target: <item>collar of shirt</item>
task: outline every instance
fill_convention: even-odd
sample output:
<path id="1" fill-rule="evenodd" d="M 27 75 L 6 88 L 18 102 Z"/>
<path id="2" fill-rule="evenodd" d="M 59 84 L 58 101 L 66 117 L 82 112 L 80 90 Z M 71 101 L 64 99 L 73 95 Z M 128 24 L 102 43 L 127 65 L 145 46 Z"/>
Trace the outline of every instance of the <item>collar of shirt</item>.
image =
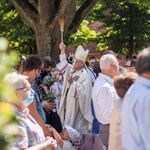
<path id="1" fill-rule="evenodd" d="M 94 70 L 90 67 L 88 67 L 89 69 L 93 71 Z"/>
<path id="2" fill-rule="evenodd" d="M 23 114 L 24 113 L 28 115 L 29 114 L 29 110 L 30 109 L 26 108 L 23 110 Z"/>
<path id="3" fill-rule="evenodd" d="M 18 113 L 18 115 L 26 114 L 27 116 L 29 113 L 29 109 L 27 107 L 23 110 L 22 110 L 17 107 L 12 105 L 13 106 L 11 106 L 14 111 Z"/>
<path id="4" fill-rule="evenodd" d="M 135 82 L 145 84 L 149 89 L 150 87 L 150 80 L 146 78 L 139 76 L 138 76 L 135 81 Z"/>
<path id="5" fill-rule="evenodd" d="M 80 74 L 84 72 L 85 68 L 83 68 L 79 70 L 73 70 L 73 74 Z"/>
<path id="6" fill-rule="evenodd" d="M 102 77 L 103 78 L 112 85 L 113 85 L 113 79 L 106 75 L 101 73 L 99 73 L 99 77 Z"/>

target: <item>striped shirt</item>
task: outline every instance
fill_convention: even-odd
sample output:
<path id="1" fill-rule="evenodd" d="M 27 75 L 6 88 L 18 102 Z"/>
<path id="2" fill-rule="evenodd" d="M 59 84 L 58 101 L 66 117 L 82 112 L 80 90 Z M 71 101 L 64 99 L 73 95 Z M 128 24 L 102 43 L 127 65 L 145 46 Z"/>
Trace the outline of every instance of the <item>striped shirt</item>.
<path id="1" fill-rule="evenodd" d="M 20 134 L 15 144 L 15 147 L 17 147 L 21 149 L 26 148 L 39 144 L 43 143 L 45 138 L 44 135 L 42 128 L 38 125 L 36 121 L 33 119 L 29 113 L 29 112 L 28 108 L 26 108 L 22 111 L 16 108 L 15 107 L 15 111 L 16 117 L 19 122 Z"/>

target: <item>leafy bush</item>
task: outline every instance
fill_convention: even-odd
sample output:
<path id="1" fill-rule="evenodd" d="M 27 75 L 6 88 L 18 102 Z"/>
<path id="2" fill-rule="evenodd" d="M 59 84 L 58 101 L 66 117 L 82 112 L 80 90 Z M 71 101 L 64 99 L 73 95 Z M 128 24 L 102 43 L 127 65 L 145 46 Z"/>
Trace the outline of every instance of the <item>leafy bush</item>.
<path id="1" fill-rule="evenodd" d="M 15 117 L 13 112 L 9 104 L 5 101 L 4 97 L 5 95 L 9 95 L 13 98 L 15 95 L 13 91 L 10 86 L 6 85 L 3 81 L 4 78 L 6 74 L 12 72 L 12 67 L 17 61 L 17 55 L 13 52 L 12 52 L 8 54 L 6 50 L 8 45 L 8 41 L 5 38 L 1 37 L 0 40 L 0 149 L 3 150 L 8 150 L 10 149 L 10 145 L 13 143 L 19 132 L 18 125 L 18 124 Z"/>

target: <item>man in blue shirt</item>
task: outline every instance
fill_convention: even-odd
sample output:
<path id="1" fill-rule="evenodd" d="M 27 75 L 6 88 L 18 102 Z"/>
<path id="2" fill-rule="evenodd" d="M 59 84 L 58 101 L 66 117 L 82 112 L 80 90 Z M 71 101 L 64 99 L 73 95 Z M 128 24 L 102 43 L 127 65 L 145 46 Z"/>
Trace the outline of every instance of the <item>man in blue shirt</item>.
<path id="1" fill-rule="evenodd" d="M 34 54 L 30 54 L 26 59 L 25 63 L 23 67 L 23 72 L 22 74 L 27 76 L 28 77 L 28 81 L 32 84 L 32 87 L 35 91 L 35 87 L 34 89 L 32 82 L 33 84 L 33 82 L 40 73 L 42 69 L 42 60 L 39 56 Z M 48 127 L 47 129 L 44 122 L 46 121 L 46 119 L 45 114 L 43 108 L 39 99 L 36 90 L 35 92 L 35 99 L 28 107 L 30 111 L 30 114 L 37 122 L 42 128 L 45 135 L 46 136 L 51 136 L 51 133 L 49 129 L 48 131 Z"/>
<path id="2" fill-rule="evenodd" d="M 123 148 L 126 150 L 149 150 L 150 148 L 150 134 L 149 127 L 150 121 L 149 117 L 150 111 L 150 47 L 148 48 L 143 50 L 138 56 L 136 64 L 136 70 L 139 75 L 136 79 L 135 82 L 130 88 L 126 94 L 123 102 L 122 111 L 122 140 Z"/>

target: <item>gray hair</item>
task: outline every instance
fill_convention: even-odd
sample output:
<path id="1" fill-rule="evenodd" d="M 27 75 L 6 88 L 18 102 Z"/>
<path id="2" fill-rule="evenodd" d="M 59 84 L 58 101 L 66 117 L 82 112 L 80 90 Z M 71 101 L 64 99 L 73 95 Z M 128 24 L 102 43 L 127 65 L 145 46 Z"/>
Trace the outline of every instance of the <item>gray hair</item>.
<path id="1" fill-rule="evenodd" d="M 143 73 L 150 73 L 150 46 L 149 48 L 143 49 L 139 54 L 137 58 L 136 66 L 136 70 L 139 75 Z"/>
<path id="2" fill-rule="evenodd" d="M 18 74 L 15 72 L 11 73 L 10 73 L 5 76 L 4 81 L 6 83 L 10 85 L 15 89 L 22 88 L 23 86 L 23 82 L 25 79 L 26 81 L 28 77 L 20 74 Z"/>
<path id="3" fill-rule="evenodd" d="M 119 65 L 118 73 L 119 75 L 122 74 L 127 71 L 124 67 L 120 66 Z"/>
<path id="4" fill-rule="evenodd" d="M 103 55 L 100 59 L 100 68 L 103 69 L 109 69 L 112 63 L 115 63 L 116 65 L 117 60 L 115 56 L 111 54 L 105 54 L 107 55 Z"/>

